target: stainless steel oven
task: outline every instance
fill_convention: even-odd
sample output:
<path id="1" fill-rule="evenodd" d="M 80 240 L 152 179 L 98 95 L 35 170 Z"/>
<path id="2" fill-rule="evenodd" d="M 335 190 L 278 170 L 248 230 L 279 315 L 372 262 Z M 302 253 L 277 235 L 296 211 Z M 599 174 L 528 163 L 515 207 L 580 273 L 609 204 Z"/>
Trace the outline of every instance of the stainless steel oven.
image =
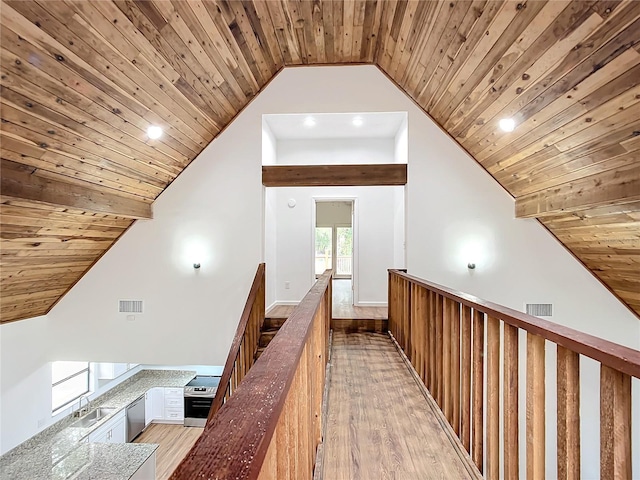
<path id="1" fill-rule="evenodd" d="M 184 425 L 189 426 L 204 427 L 210 411 L 220 379 L 218 376 L 208 376 L 198 375 L 184 387 Z"/>

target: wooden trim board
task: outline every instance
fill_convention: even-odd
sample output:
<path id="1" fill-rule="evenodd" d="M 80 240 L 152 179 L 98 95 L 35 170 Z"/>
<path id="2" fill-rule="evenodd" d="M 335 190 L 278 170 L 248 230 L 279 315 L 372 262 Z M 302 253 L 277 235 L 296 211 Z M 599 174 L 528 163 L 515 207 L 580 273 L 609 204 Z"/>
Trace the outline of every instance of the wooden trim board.
<path id="1" fill-rule="evenodd" d="M 271 165 L 262 167 L 262 182 L 264 186 L 271 187 L 337 186 L 382 186 L 405 185 L 407 181 L 407 164 L 374 164 L 362 165 Z"/>

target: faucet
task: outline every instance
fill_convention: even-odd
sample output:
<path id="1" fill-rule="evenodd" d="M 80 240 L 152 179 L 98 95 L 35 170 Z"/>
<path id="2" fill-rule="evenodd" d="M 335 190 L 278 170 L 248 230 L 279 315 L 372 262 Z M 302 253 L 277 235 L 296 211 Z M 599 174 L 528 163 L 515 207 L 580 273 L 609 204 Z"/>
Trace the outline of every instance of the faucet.
<path id="1" fill-rule="evenodd" d="M 88 397 L 88 394 L 84 394 L 79 397 L 79 406 L 77 411 L 75 412 L 75 416 L 78 417 L 82 416 L 85 414 L 89 413 L 91 403 Z M 83 397 L 87 402 L 84 409 L 82 407 L 82 401 Z"/>

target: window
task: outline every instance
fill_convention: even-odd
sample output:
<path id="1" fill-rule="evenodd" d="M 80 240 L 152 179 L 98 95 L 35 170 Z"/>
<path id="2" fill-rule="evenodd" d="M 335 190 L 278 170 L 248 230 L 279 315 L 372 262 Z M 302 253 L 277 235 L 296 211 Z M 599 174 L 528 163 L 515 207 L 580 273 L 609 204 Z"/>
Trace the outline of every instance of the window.
<path id="1" fill-rule="evenodd" d="M 352 227 L 336 227 L 336 254 L 335 275 L 337 277 L 350 277 L 352 274 L 353 239 L 353 234 Z"/>
<path id="2" fill-rule="evenodd" d="M 316 276 L 320 276 L 327 269 L 332 269 L 332 259 L 333 229 L 330 227 L 316 227 L 315 242 L 315 272 Z"/>
<path id="3" fill-rule="evenodd" d="M 89 393 L 89 362 L 65 361 L 52 362 L 52 413 L 60 409 L 67 406 L 84 394 Z"/>

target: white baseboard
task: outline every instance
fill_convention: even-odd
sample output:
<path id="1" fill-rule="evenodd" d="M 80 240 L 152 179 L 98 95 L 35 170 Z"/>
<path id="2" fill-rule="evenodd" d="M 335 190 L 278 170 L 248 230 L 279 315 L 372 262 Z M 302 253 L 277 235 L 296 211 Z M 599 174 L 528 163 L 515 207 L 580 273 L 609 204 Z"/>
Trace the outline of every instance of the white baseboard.
<path id="1" fill-rule="evenodd" d="M 296 306 L 301 302 L 297 301 L 277 301 L 273 303 L 269 308 L 271 308 L 275 306 Z"/>
<path id="2" fill-rule="evenodd" d="M 389 303 L 385 302 L 358 302 L 354 304 L 356 305 L 354 306 L 361 307 L 387 307 Z"/>

